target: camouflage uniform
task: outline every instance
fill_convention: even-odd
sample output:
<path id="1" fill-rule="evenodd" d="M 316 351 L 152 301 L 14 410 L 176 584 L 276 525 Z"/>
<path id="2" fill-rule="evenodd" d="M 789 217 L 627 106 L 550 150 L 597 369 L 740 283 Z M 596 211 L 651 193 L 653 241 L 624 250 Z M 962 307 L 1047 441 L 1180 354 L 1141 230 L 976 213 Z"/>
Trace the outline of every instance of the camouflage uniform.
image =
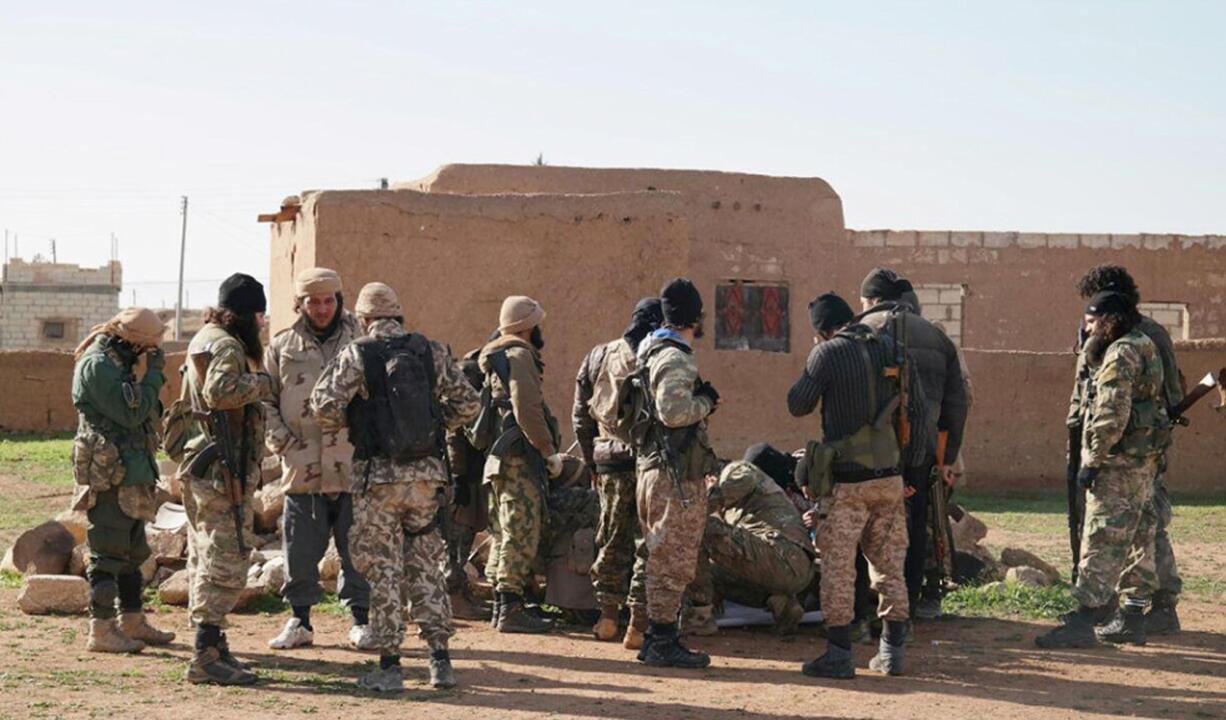
<path id="1" fill-rule="evenodd" d="M 503 435 L 490 450 L 485 467 L 485 479 L 490 485 L 489 520 L 493 542 L 485 573 L 497 592 L 520 596 L 532 581 L 547 520 L 544 488 L 546 483 L 544 459 L 555 453 L 558 441 L 556 421 L 540 393 L 544 367 L 538 352 L 530 344 L 512 335 L 505 335 L 489 343 L 481 352 L 480 365 L 485 374 L 493 403 L 499 407 Z M 490 354 L 505 351 L 509 367 L 508 388 L 490 365 Z"/>
<path id="2" fill-rule="evenodd" d="M 159 392 L 165 378 L 161 367 L 149 368 L 138 383 L 134 372 L 137 356 L 116 346 L 113 335 L 100 335 L 81 356 L 74 367 L 72 398 L 78 413 L 78 427 L 73 446 L 74 473 L 77 484 L 72 508 L 87 511 L 89 522 L 87 537 L 91 555 L 88 571 L 95 597 L 90 609 L 92 617 L 104 619 L 116 617 L 115 596 L 107 592 L 99 600 L 98 583 L 119 583 L 124 610 L 140 610 L 140 566 L 151 554 L 145 535 L 145 523 L 153 519 L 158 472 L 154 459 L 158 443 L 154 429 L 161 412 Z"/>
<path id="3" fill-rule="evenodd" d="M 453 632 L 449 600 L 443 576 L 444 546 L 436 520 L 443 488 L 448 480 L 443 460 L 431 457 L 402 464 L 378 456 L 353 462 L 354 523 L 349 544 L 355 565 L 371 586 L 370 623 L 376 646 L 383 655 L 397 655 L 404 636 L 403 605 L 407 605 L 409 616 L 419 628 L 419 636 L 433 649 L 445 648 Z M 369 397 L 360 348 L 351 343 L 327 366 L 311 393 L 310 403 L 318 423 L 325 432 L 335 432 L 346 425 L 346 410 L 355 396 Z M 472 419 L 479 410 L 479 398 L 445 348 L 431 340 L 438 399 L 444 425 L 451 430 Z M 371 321 L 367 333 L 384 340 L 407 334 L 397 321 L 385 318 Z"/>
<path id="4" fill-rule="evenodd" d="M 201 476 L 194 476 L 189 471 L 195 459 L 212 440 L 212 431 L 205 420 L 193 416 L 188 422 L 184 456 L 180 471 L 184 484 L 184 505 L 189 523 L 190 619 L 197 625 L 225 625 L 225 616 L 232 611 L 246 583 L 250 557 L 240 554 L 231 505 L 225 490 L 220 461 L 211 463 Z M 265 373 L 253 372 L 241 342 L 218 325 L 210 323 L 195 335 L 188 348 L 188 363 L 185 380 L 192 407 L 199 410 L 227 411 L 232 443 L 237 452 L 247 451 L 245 491 L 241 506 L 244 538 L 252 537 L 252 496 L 258 483 L 264 431 L 264 414 L 260 400 L 270 396 L 271 380 Z M 206 369 L 202 377 L 196 362 Z"/>
<path id="5" fill-rule="evenodd" d="M 799 511 L 775 481 L 750 462 L 734 461 L 724 468 L 708 496 L 708 510 L 716 513 L 707 517 L 703 548 L 711 563 L 701 565 L 690 597 L 696 605 L 712 605 L 716 594 L 743 604 L 762 607 L 771 595 L 794 596 L 811 583 L 815 572 L 813 547 Z"/>
<path id="6" fill-rule="evenodd" d="M 1166 483 L 1166 474 L 1171 442 L 1168 440 L 1158 463 L 1154 481 L 1153 495 L 1155 532 L 1154 561 L 1160 590 L 1170 595 L 1173 603 L 1183 588 L 1168 531 L 1173 514 Z M 1152 341 L 1160 358 L 1163 372 L 1162 397 L 1167 407 L 1173 407 L 1181 401 L 1184 395 L 1173 345 L 1169 334 L 1163 326 L 1148 317 L 1143 317 L 1136 329 Z M 1090 410 L 1094 373 L 1086 369 L 1087 358 L 1084 352 L 1078 352 L 1075 381 L 1067 420 L 1069 427 L 1085 426 L 1085 416 Z"/>
<path id="7" fill-rule="evenodd" d="M 614 608 L 623 605 L 642 609 L 646 604 L 646 552 L 638 522 L 636 503 L 637 476 L 632 448 L 600 427 L 589 411 L 594 389 L 610 355 L 616 353 L 629 356 L 630 365 L 634 359 L 634 352 L 624 337 L 595 347 L 585 358 L 577 374 L 575 400 L 572 415 L 573 428 L 586 462 L 595 471 L 595 488 L 601 505 L 595 540 L 598 552 L 590 572 L 598 606 L 605 608 Z"/>
<path id="8" fill-rule="evenodd" d="M 1094 405 L 1087 410 L 1083 436 L 1082 467 L 1098 469 L 1093 488 L 1087 491 L 1080 564 L 1073 595 L 1083 606 L 1097 608 L 1107 605 L 1117 591 L 1127 600 L 1144 605 L 1157 587 L 1153 547 L 1157 520 L 1152 499 L 1159 460 L 1169 441 L 1170 424 L 1162 397 L 1163 369 L 1155 344 L 1137 329 L 1112 343 L 1094 377 Z"/>
<path id="9" fill-rule="evenodd" d="M 333 536 L 341 563 L 337 592 L 343 606 L 368 607 L 369 586 L 352 564 L 348 538 L 352 521 L 349 472 L 354 449 L 344 428 L 324 433 L 310 411 L 310 394 L 323 369 L 358 333 L 355 318 L 345 310 L 343 316 L 332 334 L 321 341 L 311 330 L 305 315 L 274 337 L 265 353 L 265 367 L 272 379 L 272 397 L 264 402 L 267 421 L 265 442 L 270 452 L 280 457 L 287 506 L 282 517 L 282 538 L 286 564 L 286 579 L 282 594 L 292 606 L 313 606 L 322 600 L 318 564 L 327 550 L 329 535 Z"/>
<path id="10" fill-rule="evenodd" d="M 640 448 L 636 459 L 639 479 L 637 490 L 638 513 L 648 557 L 646 564 L 646 591 L 649 621 L 667 625 L 676 622 L 683 593 L 695 576 L 706 514 L 705 477 L 717 470 L 717 462 L 707 439 L 706 420 L 714 408 L 710 397 L 694 395 L 698 380 L 698 370 L 692 350 L 680 340 L 667 340 L 653 336 L 640 345 L 640 361 L 646 358 L 649 390 L 656 406 L 656 420 L 664 425 L 670 442 L 679 447 L 677 474 L 680 479 L 680 488 L 675 484 L 658 451 L 650 440 Z M 656 343 L 666 343 L 657 350 Z"/>

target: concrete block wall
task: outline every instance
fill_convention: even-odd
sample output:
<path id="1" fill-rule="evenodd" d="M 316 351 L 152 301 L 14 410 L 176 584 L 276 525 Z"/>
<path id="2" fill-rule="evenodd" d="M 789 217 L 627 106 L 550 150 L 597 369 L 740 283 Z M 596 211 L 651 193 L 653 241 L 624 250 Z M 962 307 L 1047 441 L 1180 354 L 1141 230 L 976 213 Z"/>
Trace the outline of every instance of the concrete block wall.
<path id="1" fill-rule="evenodd" d="M 1190 331 L 1188 308 L 1185 303 L 1165 302 L 1141 302 L 1138 307 L 1141 313 L 1149 317 L 1164 327 L 1174 340 L 1188 340 Z"/>
<path id="2" fill-rule="evenodd" d="M 961 284 L 939 283 L 915 284 L 915 291 L 920 303 L 922 316 L 942 327 L 955 345 L 962 346 L 962 320 L 964 289 Z"/>
<path id="3" fill-rule="evenodd" d="M 11 350 L 31 348 L 46 348 L 71 349 L 84 338 L 92 326 L 105 322 L 116 314 L 119 308 L 119 292 L 122 281 L 122 270 L 118 261 L 99 268 L 82 268 L 71 264 L 30 263 L 15 258 L 4 266 L 3 292 L 0 296 L 0 349 Z M 45 322 L 59 322 L 64 324 L 63 337 L 59 339 L 45 338 L 44 327 Z"/>

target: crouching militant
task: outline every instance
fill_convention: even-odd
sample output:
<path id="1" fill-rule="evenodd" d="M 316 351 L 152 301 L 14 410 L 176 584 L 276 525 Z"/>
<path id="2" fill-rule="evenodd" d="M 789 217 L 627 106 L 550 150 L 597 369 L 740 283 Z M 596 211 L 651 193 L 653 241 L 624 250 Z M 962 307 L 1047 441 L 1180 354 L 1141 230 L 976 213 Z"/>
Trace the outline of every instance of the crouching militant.
<path id="1" fill-rule="evenodd" d="M 160 348 L 164 325 L 151 310 L 131 307 L 93 330 L 76 351 L 72 396 L 78 415 L 78 427 L 73 447 L 74 474 L 77 482 L 73 510 L 86 510 L 89 522 L 87 538 L 90 554 L 88 573 L 91 594 L 89 651 L 99 652 L 137 652 L 149 645 L 166 645 L 174 639 L 174 633 L 160 632 L 149 625 L 142 610 L 142 577 L 139 566 L 151 555 L 145 536 L 145 523 L 154 517 L 157 470 L 155 459 L 157 439 L 153 429 L 161 411 L 159 392 L 164 382 L 164 356 Z M 137 382 L 134 367 L 143 353 L 147 357 L 144 376 Z M 116 622 L 118 600 L 120 619 Z"/>
<path id="2" fill-rule="evenodd" d="M 796 596 L 811 584 L 815 575 L 814 550 L 800 513 L 783 489 L 792 484 L 796 459 L 766 444 L 758 444 L 748 449 L 743 460 L 730 462 L 710 486 L 708 497 L 708 515 L 697 578 L 690 588 L 691 599 L 696 606 L 712 605 L 716 595 L 747 606 L 765 607 L 772 613 L 777 634 L 794 633 L 804 612 Z"/>

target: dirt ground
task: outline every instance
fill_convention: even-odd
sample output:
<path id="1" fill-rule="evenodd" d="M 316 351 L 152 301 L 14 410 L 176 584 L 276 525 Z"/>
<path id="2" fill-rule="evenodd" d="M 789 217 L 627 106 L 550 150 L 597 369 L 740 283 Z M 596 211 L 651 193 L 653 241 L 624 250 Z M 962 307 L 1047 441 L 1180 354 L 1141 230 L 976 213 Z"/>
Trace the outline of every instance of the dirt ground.
<path id="1" fill-rule="evenodd" d="M 15 609 L 16 589 L 0 591 L 0 718 L 148 717 L 161 718 L 403 717 L 458 718 L 570 718 L 748 720 L 800 717 L 944 718 L 1141 717 L 1226 717 L 1226 621 L 1219 606 L 1185 601 L 1180 608 L 1186 630 L 1180 635 L 1153 641 L 1148 647 L 1040 653 L 1032 641 L 1048 624 L 994 619 L 950 619 L 919 625 L 908 651 L 909 675 L 890 679 L 866 670 L 872 647 L 856 646 L 858 677 L 850 681 L 816 681 L 800 675 L 799 666 L 817 653 L 821 641 L 811 628 L 793 639 L 779 639 L 765 632 L 734 630 L 691 643 L 713 654 L 712 668 L 696 672 L 644 669 L 618 644 L 599 643 L 580 633 L 540 637 L 499 635 L 480 623 L 461 624 L 452 649 L 460 687 L 454 691 L 434 692 L 425 683 L 424 653 L 415 638 L 406 643 L 407 692 L 391 698 L 356 690 L 352 681 L 374 657 L 343 647 L 346 618 L 322 615 L 316 617 L 317 647 L 274 653 L 265 644 L 283 622 L 282 616 L 238 615 L 229 636 L 236 653 L 255 662 L 262 681 L 252 688 L 230 689 L 190 686 L 181 679 L 189 654 L 184 612 L 177 608 L 157 614 L 157 624 L 180 630 L 180 639 L 168 649 L 149 650 L 138 656 L 101 656 L 85 652 L 85 618 L 24 616 Z"/>

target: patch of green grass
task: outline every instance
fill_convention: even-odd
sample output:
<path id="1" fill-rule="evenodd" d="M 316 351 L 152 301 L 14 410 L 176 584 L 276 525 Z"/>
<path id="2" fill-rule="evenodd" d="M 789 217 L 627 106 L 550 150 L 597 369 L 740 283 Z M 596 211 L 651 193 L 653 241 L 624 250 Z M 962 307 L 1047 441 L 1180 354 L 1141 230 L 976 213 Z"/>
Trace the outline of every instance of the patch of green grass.
<path id="1" fill-rule="evenodd" d="M 979 586 L 966 586 L 944 597 L 942 604 L 945 611 L 961 615 L 988 617 L 1019 616 L 1032 619 L 1043 618 L 1053 618 L 1076 609 L 1077 603 L 1069 593 L 1068 586 L 1063 584 L 1044 588 L 1031 587 L 1018 584 L 991 584 Z"/>
<path id="2" fill-rule="evenodd" d="M 0 474 L 14 475 L 29 480 L 55 486 L 70 486 L 74 484 L 71 459 L 72 443 L 72 434 L 41 435 L 24 433 L 0 435 Z"/>
<path id="3" fill-rule="evenodd" d="M 1200 600 L 1208 602 L 1221 602 L 1226 599 L 1226 579 L 1195 576 L 1191 577 L 1184 576 L 1183 594 L 1194 596 Z"/>
<path id="4" fill-rule="evenodd" d="M 326 593 L 323 600 L 319 604 L 315 606 L 314 611 L 322 614 L 340 617 L 349 617 L 350 611 L 341 605 L 337 596 L 333 593 Z"/>
<path id="5" fill-rule="evenodd" d="M 1046 535 L 1059 535 L 1067 533 L 1066 502 L 1062 495 L 1033 493 L 983 493 L 959 491 L 952 500 L 984 522 L 989 527 L 1011 532 L 1019 532 Z"/>
<path id="6" fill-rule="evenodd" d="M 9 570 L 2 570 L 0 573 L 0 588 L 9 589 L 20 589 L 24 583 L 24 576 L 20 573 Z"/>
<path id="7" fill-rule="evenodd" d="M 264 593 L 258 597 L 239 612 L 247 614 L 279 614 L 284 612 L 288 607 L 284 600 L 274 595 Z"/>

